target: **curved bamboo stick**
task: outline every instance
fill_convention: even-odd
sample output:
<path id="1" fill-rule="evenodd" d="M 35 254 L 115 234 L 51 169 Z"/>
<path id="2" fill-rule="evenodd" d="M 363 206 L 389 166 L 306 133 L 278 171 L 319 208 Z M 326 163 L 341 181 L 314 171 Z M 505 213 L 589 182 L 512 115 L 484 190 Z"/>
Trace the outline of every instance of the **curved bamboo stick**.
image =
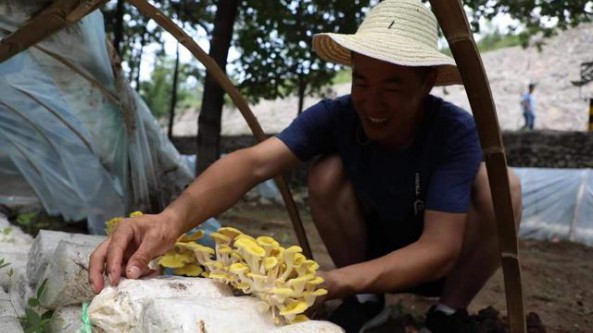
<path id="1" fill-rule="evenodd" d="M 257 120 L 246 102 L 224 72 L 210 56 L 201 49 L 197 43 L 178 26 L 160 11 L 145 0 L 128 0 L 128 2 L 138 9 L 142 14 L 154 20 L 163 28 L 167 31 L 191 52 L 206 68 L 213 76 L 219 84 L 231 98 L 244 117 L 258 142 L 264 141 L 267 138 Z M 279 176 L 274 178 L 280 190 L 300 245 L 303 249 L 303 253 L 309 258 L 313 258 L 312 253 L 298 210 L 284 176 Z"/>
<path id="2" fill-rule="evenodd" d="M 479 53 L 476 46 L 462 5 L 459 0 L 429 0 L 448 42 L 458 66 L 470 103 L 476 122 L 482 147 L 484 152 L 498 232 L 499 247 L 504 278 L 510 331 L 513 333 L 526 332 L 523 295 L 517 241 L 517 232 L 510 191 L 506 158 L 494 103 L 485 70 Z"/>
<path id="3" fill-rule="evenodd" d="M 94 9 L 109 1 L 107 0 L 59 0 L 54 2 L 17 30 L 0 41 L 0 63 L 8 59 L 33 45 L 36 44 L 55 32 L 77 21 Z"/>

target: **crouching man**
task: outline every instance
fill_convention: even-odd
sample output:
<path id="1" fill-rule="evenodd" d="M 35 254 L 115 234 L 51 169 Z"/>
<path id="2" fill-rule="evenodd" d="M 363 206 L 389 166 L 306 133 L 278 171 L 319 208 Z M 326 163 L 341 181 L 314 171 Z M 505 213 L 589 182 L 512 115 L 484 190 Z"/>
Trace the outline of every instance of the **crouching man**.
<path id="1" fill-rule="evenodd" d="M 301 162 L 316 158 L 309 176 L 310 204 L 314 221 L 337 268 L 323 273 L 328 299 L 342 298 L 343 302 L 329 318 L 349 332 L 363 332 L 384 322 L 388 316 L 384 303 L 384 294 L 406 292 L 439 297 L 439 302 L 428 313 L 426 326 L 432 332 L 471 332 L 474 327 L 464 310 L 499 265 L 498 246 L 490 191 L 474 121 L 471 114 L 429 93 L 434 86 L 462 83 L 454 61 L 437 50 L 437 24 L 434 15 L 418 0 L 384 0 L 371 10 L 355 34 L 348 35 L 328 33 L 313 36 L 313 48 L 323 59 L 353 67 L 351 94 L 322 102 L 308 109 L 280 134 L 253 147 L 235 152 L 218 161 L 198 178 L 182 195 L 161 213 L 124 220 L 91 257 L 90 280 L 97 293 L 103 288 L 103 272 L 108 273 L 110 284 L 117 284 L 121 275 L 135 279 L 147 273 L 147 262 L 171 248 L 180 234 L 229 208 L 257 183 L 297 167 Z M 517 177 L 509 170 L 514 209 L 518 220 L 520 216 L 520 186 Z"/>

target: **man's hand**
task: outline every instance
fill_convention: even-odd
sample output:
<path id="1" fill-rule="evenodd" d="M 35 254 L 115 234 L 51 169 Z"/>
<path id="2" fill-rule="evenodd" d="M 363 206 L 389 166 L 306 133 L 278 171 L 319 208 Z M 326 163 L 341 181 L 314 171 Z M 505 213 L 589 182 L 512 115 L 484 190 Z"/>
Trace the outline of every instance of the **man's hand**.
<path id="1" fill-rule="evenodd" d="M 92 254 L 90 258 L 89 275 L 89 282 L 92 286 L 95 293 L 99 293 L 104 287 L 103 273 L 107 274 L 109 285 L 117 285 L 122 275 L 130 279 L 136 279 L 150 273 L 148 266 L 149 262 L 155 257 L 165 253 L 173 247 L 177 238 L 181 232 L 171 224 L 173 219 L 162 213 L 158 215 L 144 215 L 122 220 L 118 225 L 113 234 L 106 239 Z"/>

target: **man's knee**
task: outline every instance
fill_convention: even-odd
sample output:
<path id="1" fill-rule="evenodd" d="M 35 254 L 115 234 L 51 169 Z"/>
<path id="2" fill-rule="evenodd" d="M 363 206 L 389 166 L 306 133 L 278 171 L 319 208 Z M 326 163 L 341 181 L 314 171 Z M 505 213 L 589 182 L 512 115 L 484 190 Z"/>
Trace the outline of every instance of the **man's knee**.
<path id="1" fill-rule="evenodd" d="M 314 161 L 310 168 L 308 176 L 308 187 L 310 196 L 315 198 L 324 197 L 338 191 L 345 181 L 345 175 L 344 175 L 342 162 L 339 156 L 334 155 L 320 157 Z"/>
<path id="2" fill-rule="evenodd" d="M 472 189 L 472 204 L 476 210 L 483 218 L 479 220 L 484 220 L 495 221 L 494 208 L 491 193 L 490 185 L 485 164 L 482 163 L 476 176 Z M 517 226 L 519 225 L 521 217 L 522 205 L 521 197 L 522 192 L 520 179 L 512 169 L 508 167 L 508 172 L 509 186 L 513 210 Z"/>

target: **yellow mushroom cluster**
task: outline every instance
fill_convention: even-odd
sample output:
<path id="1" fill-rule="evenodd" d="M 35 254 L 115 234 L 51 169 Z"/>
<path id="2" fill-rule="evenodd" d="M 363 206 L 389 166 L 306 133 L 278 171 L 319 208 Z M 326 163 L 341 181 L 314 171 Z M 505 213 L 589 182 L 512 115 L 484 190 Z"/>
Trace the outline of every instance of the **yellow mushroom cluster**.
<path id="1" fill-rule="evenodd" d="M 105 223 L 106 227 L 105 231 L 107 235 L 111 235 L 119 223 L 121 221 L 125 218 L 123 217 L 116 217 L 109 220 Z M 128 216 L 131 217 L 129 218 L 143 215 L 144 214 L 140 211 L 134 211 Z"/>
<path id="2" fill-rule="evenodd" d="M 174 249 L 159 258 L 157 262 L 160 266 L 173 269 L 175 274 L 193 276 L 201 275 L 227 284 L 245 294 L 249 294 L 262 300 L 262 310 L 270 310 L 275 323 L 279 325 L 303 321 L 308 319 L 303 313 L 312 305 L 317 297 L 328 293 L 325 289 L 317 288 L 324 280 L 315 274 L 319 266 L 315 261 L 307 259 L 302 253 L 302 249 L 297 246 L 286 248 L 281 247 L 278 242 L 271 237 L 265 236 L 254 238 L 243 233 L 236 228 L 224 227 L 210 234 L 216 244 L 214 249 L 194 243 L 202 235 L 198 233 L 191 236 L 182 236 L 177 242 Z"/>
<path id="3" fill-rule="evenodd" d="M 210 237 L 215 241 L 215 249 L 195 243 L 205 234 L 200 230 L 191 234 L 185 234 L 178 238 L 173 249 L 156 259 L 156 263 L 163 268 L 169 268 L 173 274 L 196 277 L 202 276 L 226 283 L 234 289 L 262 300 L 262 311 L 270 311 L 275 323 L 279 325 L 303 321 L 309 319 L 303 314 L 315 301 L 316 297 L 326 294 L 326 289 L 317 288 L 324 280 L 315 274 L 319 266 L 315 261 L 306 258 L 298 246 L 283 248 L 273 237 L 263 236 L 253 238 L 232 227 L 222 227 L 216 232 L 211 233 Z M 106 232 L 109 236 L 124 218 L 119 216 L 106 222 Z M 143 215 L 139 210 L 130 214 L 130 217 Z"/>

